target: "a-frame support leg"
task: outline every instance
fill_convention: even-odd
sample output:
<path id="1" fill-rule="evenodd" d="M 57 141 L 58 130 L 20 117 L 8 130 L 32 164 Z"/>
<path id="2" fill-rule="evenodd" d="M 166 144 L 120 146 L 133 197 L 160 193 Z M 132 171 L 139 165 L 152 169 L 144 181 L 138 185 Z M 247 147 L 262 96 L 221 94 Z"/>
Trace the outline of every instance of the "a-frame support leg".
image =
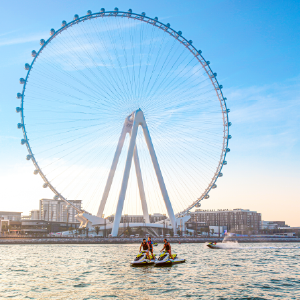
<path id="1" fill-rule="evenodd" d="M 113 180 L 114 176 L 117 166 L 127 133 L 131 135 L 133 114 L 127 118 L 125 120 L 124 124 L 119 140 L 112 164 L 106 184 L 100 205 L 98 210 L 97 217 L 103 217 L 103 213 Z M 138 154 L 137 147 L 135 145 L 133 156 L 134 156 L 134 160 L 139 191 L 145 223 L 150 223 L 149 215 L 146 200 L 144 188 L 141 171 Z"/>
<path id="2" fill-rule="evenodd" d="M 117 236 L 123 208 L 128 182 L 129 175 L 133 156 L 134 151 L 136 144 L 136 139 L 138 127 L 140 125 L 142 126 L 144 134 L 149 151 L 159 184 L 161 191 L 168 213 L 174 232 L 176 234 L 176 221 L 173 209 L 169 198 L 163 178 L 158 162 L 151 139 L 146 123 L 143 113 L 139 108 L 134 114 L 134 119 L 131 133 L 131 137 L 128 151 L 124 173 L 118 202 L 115 216 L 112 231 L 112 236 Z"/>

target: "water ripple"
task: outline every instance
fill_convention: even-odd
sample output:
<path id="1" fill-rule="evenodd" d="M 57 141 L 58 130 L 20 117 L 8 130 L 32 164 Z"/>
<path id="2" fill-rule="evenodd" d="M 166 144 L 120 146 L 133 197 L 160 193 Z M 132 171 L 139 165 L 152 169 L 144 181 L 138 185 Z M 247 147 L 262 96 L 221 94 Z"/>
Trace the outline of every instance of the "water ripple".
<path id="1" fill-rule="evenodd" d="M 0 245 L 0 299 L 72 299 L 76 300 L 91 299 L 171 299 L 268 299 L 300 299 L 299 279 L 300 267 L 299 244 L 286 244 L 242 245 L 235 249 L 212 250 L 207 248 L 202 244 L 173 244 L 173 250 L 181 256 L 187 259 L 187 263 L 164 268 L 147 267 L 143 268 L 131 268 L 129 262 L 137 252 L 139 245 L 122 245 L 122 254 L 120 250 L 120 245 Z"/>

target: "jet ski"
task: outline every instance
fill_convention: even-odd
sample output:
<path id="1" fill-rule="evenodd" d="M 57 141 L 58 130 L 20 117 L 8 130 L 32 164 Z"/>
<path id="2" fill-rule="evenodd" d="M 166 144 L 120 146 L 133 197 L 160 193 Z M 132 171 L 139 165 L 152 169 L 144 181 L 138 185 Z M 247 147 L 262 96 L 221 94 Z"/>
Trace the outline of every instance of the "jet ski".
<path id="1" fill-rule="evenodd" d="M 130 266 L 146 266 L 153 265 L 155 262 L 155 255 L 153 256 L 150 254 L 149 253 L 150 257 L 151 260 L 148 259 L 145 251 L 141 251 L 130 264 L 132 265 Z"/>
<path id="2" fill-rule="evenodd" d="M 172 254 L 172 260 L 170 257 L 169 253 L 165 251 L 159 255 L 159 256 L 155 261 L 154 267 L 155 265 L 156 267 L 163 266 L 170 266 L 174 264 L 183 263 L 185 262 L 185 259 L 180 259 L 177 254 Z"/>
<path id="3" fill-rule="evenodd" d="M 216 242 L 211 242 L 207 244 L 207 248 L 208 247 L 212 249 L 220 249 L 220 248 L 217 244 Z"/>

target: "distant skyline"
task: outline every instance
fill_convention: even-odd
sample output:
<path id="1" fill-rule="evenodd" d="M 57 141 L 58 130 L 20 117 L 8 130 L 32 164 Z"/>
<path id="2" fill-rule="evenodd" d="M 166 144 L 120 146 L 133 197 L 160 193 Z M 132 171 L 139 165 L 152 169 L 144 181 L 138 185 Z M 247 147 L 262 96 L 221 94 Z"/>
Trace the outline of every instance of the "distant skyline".
<path id="1" fill-rule="evenodd" d="M 193 44 L 203 51 L 204 57 L 211 62 L 211 67 L 218 75 L 218 82 L 224 86 L 223 91 L 231 112 L 229 117 L 232 124 L 230 146 L 231 151 L 227 156 L 228 165 L 223 168 L 224 176 L 217 181 L 218 188 L 210 193 L 210 199 L 202 201 L 202 209 L 241 208 L 254 210 L 262 213 L 262 220 L 282 220 L 291 226 L 300 226 L 299 216 L 300 206 L 299 161 L 300 145 L 300 71 L 299 47 L 300 41 L 300 3 L 296 1 L 171 1 L 154 1 L 142 3 L 138 1 L 100 1 L 52 1 L 51 3 L 32 1 L 21 2 L 14 0 L 2 4 L 3 14 L 1 21 L 0 45 L 1 63 L 0 140 L 1 153 L 0 160 L 0 177 L 1 185 L 0 210 L 22 211 L 26 214 L 33 209 L 37 209 L 39 198 L 52 198 L 53 194 L 48 190 L 42 188 L 42 179 L 33 175 L 33 164 L 25 160 L 27 153 L 25 147 L 19 144 L 23 134 L 16 128 L 20 116 L 13 111 L 19 104 L 16 94 L 22 90 L 18 80 L 25 75 L 24 64 L 32 60 L 31 51 L 39 49 L 39 39 L 49 37 L 50 28 L 59 29 L 62 20 L 70 21 L 75 14 L 84 15 L 87 10 L 99 11 L 101 7 L 111 10 L 115 7 L 140 13 L 144 11 L 150 16 L 171 23 L 172 28 L 182 31 L 184 36 L 193 40 Z"/>

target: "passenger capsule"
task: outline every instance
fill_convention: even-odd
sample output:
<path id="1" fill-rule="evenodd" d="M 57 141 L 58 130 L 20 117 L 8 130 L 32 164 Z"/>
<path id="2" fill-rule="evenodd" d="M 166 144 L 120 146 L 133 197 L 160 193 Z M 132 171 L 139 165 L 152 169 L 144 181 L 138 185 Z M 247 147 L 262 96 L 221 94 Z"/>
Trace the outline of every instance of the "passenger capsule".
<path id="1" fill-rule="evenodd" d="M 194 41 L 190 40 L 188 42 L 191 46 L 193 42 Z"/>
<path id="2" fill-rule="evenodd" d="M 36 51 L 34 49 L 31 53 L 31 56 L 34 57 L 37 55 Z"/>
<path id="3" fill-rule="evenodd" d="M 182 35 L 182 31 L 179 31 L 177 32 L 180 37 Z"/>
<path id="4" fill-rule="evenodd" d="M 217 77 L 217 73 L 213 73 L 213 76 L 216 77 Z"/>
<path id="5" fill-rule="evenodd" d="M 230 111 L 230 109 L 225 110 L 227 111 L 228 114 Z"/>
<path id="6" fill-rule="evenodd" d="M 26 158 L 27 160 L 31 160 L 32 156 L 33 155 L 27 155 Z"/>
<path id="7" fill-rule="evenodd" d="M 115 12 L 118 12 L 118 8 L 116 6 L 114 9 Z"/>
<path id="8" fill-rule="evenodd" d="M 26 141 L 25 139 L 21 139 L 21 145 L 23 145 L 27 142 Z"/>
<path id="9" fill-rule="evenodd" d="M 25 65 L 25 70 L 29 70 L 30 68 L 30 66 L 27 62 Z"/>
<path id="10" fill-rule="evenodd" d="M 77 14 L 75 14 L 73 19 L 75 20 L 79 19 L 79 15 Z"/>
<path id="11" fill-rule="evenodd" d="M 203 198 L 205 199 L 209 199 L 210 197 L 211 196 L 207 195 Z"/>
<path id="12" fill-rule="evenodd" d="M 55 34 L 55 30 L 53 28 L 50 30 L 50 34 L 51 36 Z"/>
<path id="13" fill-rule="evenodd" d="M 225 97 L 222 99 L 225 101 L 228 99 Z"/>
<path id="14" fill-rule="evenodd" d="M 141 15 L 144 16 L 147 14 L 144 12 L 142 12 Z"/>
<path id="15" fill-rule="evenodd" d="M 197 53 L 202 54 L 202 51 L 200 50 L 197 51 L 199 52 Z"/>
<path id="16" fill-rule="evenodd" d="M 132 9 L 129 9 L 128 12 L 130 15 L 132 13 Z"/>
<path id="17" fill-rule="evenodd" d="M 57 196 L 56 194 L 53 198 L 54 200 L 58 200 L 59 198 L 58 194 Z"/>
<path id="18" fill-rule="evenodd" d="M 43 185 L 43 188 L 47 188 L 48 186 L 47 182 L 46 184 L 45 182 Z"/>
<path id="19" fill-rule="evenodd" d="M 158 17 L 155 17 L 154 20 L 157 21 L 158 21 Z"/>
<path id="20" fill-rule="evenodd" d="M 105 13 L 105 9 L 103 8 L 101 8 L 100 12 L 103 13 Z"/>
<path id="21" fill-rule="evenodd" d="M 201 207 L 201 203 L 198 203 L 194 206 L 197 208 Z"/>
<path id="22" fill-rule="evenodd" d="M 35 169 L 33 173 L 35 174 L 33 175 L 37 175 L 39 172 L 39 171 L 37 168 L 36 171 Z"/>
<path id="23" fill-rule="evenodd" d="M 206 64 L 209 65 L 210 63 L 210 61 L 206 61 Z"/>
<path id="24" fill-rule="evenodd" d="M 223 177 L 223 173 L 219 173 L 218 177 Z"/>
<path id="25" fill-rule="evenodd" d="M 19 107 L 16 107 L 16 112 L 19 113 L 23 110 Z"/>
<path id="26" fill-rule="evenodd" d="M 170 27 L 170 23 L 168 23 L 165 25 L 169 28 Z"/>
<path id="27" fill-rule="evenodd" d="M 40 40 L 40 45 L 44 45 L 45 44 L 45 40 L 43 39 Z"/>
<path id="28" fill-rule="evenodd" d="M 227 161 L 225 161 L 224 160 L 223 165 L 227 165 Z"/>
<path id="29" fill-rule="evenodd" d="M 228 135 L 228 139 L 231 139 L 233 137 L 230 135 Z"/>
<path id="30" fill-rule="evenodd" d="M 20 78 L 19 82 L 21 83 L 19 84 L 24 84 L 25 82 L 24 78 Z"/>
<path id="31" fill-rule="evenodd" d="M 217 185 L 215 184 L 213 184 L 212 189 L 218 188 L 217 187 Z"/>
<path id="32" fill-rule="evenodd" d="M 228 126 L 231 126 L 233 124 L 230 122 L 228 122 Z"/>
<path id="33" fill-rule="evenodd" d="M 91 9 L 90 11 L 89 9 L 87 12 L 87 15 L 91 15 L 92 13 Z"/>
<path id="34" fill-rule="evenodd" d="M 24 126 L 23 125 L 22 123 L 18 123 L 17 126 L 18 129 L 20 129 Z"/>
<path id="35" fill-rule="evenodd" d="M 22 98 L 22 94 L 21 93 L 17 93 L 17 99 L 21 99 Z"/>
<path id="36" fill-rule="evenodd" d="M 226 153 L 229 153 L 230 151 L 230 149 L 228 148 L 226 148 Z"/>
<path id="37" fill-rule="evenodd" d="M 67 23 L 64 19 L 62 22 L 62 25 L 61 26 L 63 27 L 67 25 Z"/>
<path id="38" fill-rule="evenodd" d="M 221 85 L 219 85 L 219 89 L 222 89 L 224 87 Z"/>

